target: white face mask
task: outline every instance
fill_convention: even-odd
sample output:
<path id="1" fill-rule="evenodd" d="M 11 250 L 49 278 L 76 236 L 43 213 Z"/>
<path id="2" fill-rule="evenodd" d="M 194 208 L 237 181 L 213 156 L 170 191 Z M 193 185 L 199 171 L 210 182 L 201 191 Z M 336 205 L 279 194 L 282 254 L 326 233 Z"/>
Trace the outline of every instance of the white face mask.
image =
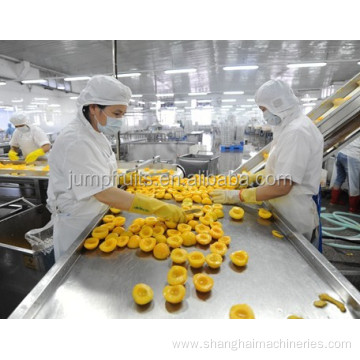
<path id="1" fill-rule="evenodd" d="M 107 135 L 116 135 L 121 129 L 122 125 L 122 121 L 120 118 L 116 118 L 110 117 L 102 110 L 106 116 L 107 117 L 105 125 L 101 125 L 95 116 L 95 118 L 98 122 L 97 127 L 98 125 L 98 130 Z"/>
<path id="2" fill-rule="evenodd" d="M 19 132 L 24 133 L 26 133 L 30 131 L 30 128 L 26 125 L 21 127 L 16 128 Z"/>
<path id="3" fill-rule="evenodd" d="M 266 120 L 268 124 L 273 126 L 277 126 L 281 124 L 281 118 L 279 116 L 272 113 L 268 110 L 266 110 L 263 112 L 263 116 L 265 120 Z"/>

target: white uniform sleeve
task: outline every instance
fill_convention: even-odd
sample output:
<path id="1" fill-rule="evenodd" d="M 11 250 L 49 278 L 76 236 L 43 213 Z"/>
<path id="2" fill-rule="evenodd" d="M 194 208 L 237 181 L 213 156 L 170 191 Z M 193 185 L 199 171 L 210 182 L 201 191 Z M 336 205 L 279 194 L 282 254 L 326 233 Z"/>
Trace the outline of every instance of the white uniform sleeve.
<path id="1" fill-rule="evenodd" d="M 15 130 L 11 139 L 9 143 L 10 146 L 13 147 L 20 147 L 19 144 L 19 139 L 18 135 L 19 135 L 18 131 Z"/>
<path id="2" fill-rule="evenodd" d="M 37 127 L 33 127 L 32 132 L 34 142 L 38 145 L 37 146 L 41 147 L 47 144 L 50 144 L 50 142 L 46 134 L 41 128 Z"/>
<path id="3" fill-rule="evenodd" d="M 311 159 L 311 150 L 310 137 L 300 131 L 299 131 L 279 140 L 277 144 L 278 151 L 278 155 L 276 159 L 274 173 L 276 180 L 286 177 L 290 177 L 292 181 L 298 184 L 301 184 L 305 175 L 308 164 Z"/>
<path id="4" fill-rule="evenodd" d="M 71 144 L 64 155 L 63 166 L 63 174 L 67 183 L 67 188 L 74 193 L 75 197 L 78 201 L 96 194 L 106 189 L 114 186 L 114 179 L 110 169 L 108 160 L 105 154 L 100 153 L 98 149 L 90 143 L 84 142 L 76 142 L 78 143 Z"/>

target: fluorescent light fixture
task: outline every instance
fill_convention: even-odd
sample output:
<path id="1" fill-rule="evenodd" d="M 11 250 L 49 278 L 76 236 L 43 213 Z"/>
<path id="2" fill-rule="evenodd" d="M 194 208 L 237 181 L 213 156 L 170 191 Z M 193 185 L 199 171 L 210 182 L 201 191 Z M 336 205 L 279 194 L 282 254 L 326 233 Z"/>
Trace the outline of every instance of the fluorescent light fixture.
<path id="1" fill-rule="evenodd" d="M 158 108 L 154 107 L 150 107 L 150 110 L 156 110 Z"/>
<path id="2" fill-rule="evenodd" d="M 79 98 L 75 96 L 74 96 L 69 98 L 72 100 L 77 100 Z"/>
<path id="3" fill-rule="evenodd" d="M 227 91 L 222 94 L 226 95 L 240 95 L 244 94 L 244 91 Z"/>
<path id="4" fill-rule="evenodd" d="M 138 104 L 141 105 L 145 105 L 145 102 L 141 101 L 138 101 Z"/>
<path id="5" fill-rule="evenodd" d="M 255 65 L 242 65 L 238 66 L 228 66 L 223 68 L 223 70 L 227 71 L 238 70 L 254 70 L 259 68 L 259 66 Z"/>
<path id="6" fill-rule="evenodd" d="M 234 106 L 232 105 L 223 105 L 222 108 L 231 108 Z"/>
<path id="7" fill-rule="evenodd" d="M 139 98 L 144 96 L 141 94 L 132 94 L 132 97 Z"/>
<path id="8" fill-rule="evenodd" d="M 124 73 L 120 74 L 117 74 L 118 79 L 120 76 L 121 78 L 126 77 L 137 77 L 141 75 L 141 73 Z"/>
<path id="9" fill-rule="evenodd" d="M 32 102 L 31 101 L 30 105 L 47 105 L 47 103 L 41 102 L 34 102 L 36 101 Z"/>
<path id="10" fill-rule="evenodd" d="M 45 101 L 49 100 L 49 98 L 34 98 L 35 101 Z"/>
<path id="11" fill-rule="evenodd" d="M 11 100 L 11 102 L 15 103 L 19 103 L 23 102 L 23 99 L 14 99 L 16 100 Z"/>
<path id="12" fill-rule="evenodd" d="M 292 64 L 288 64 L 287 67 L 290 68 L 298 68 L 315 67 L 322 67 L 327 65 L 328 64 L 324 62 L 322 63 L 306 63 Z"/>
<path id="13" fill-rule="evenodd" d="M 304 102 L 309 101 L 314 101 L 319 100 L 317 98 L 306 97 L 304 98 L 303 98 L 300 100 Z"/>
<path id="14" fill-rule="evenodd" d="M 236 102 L 236 99 L 222 99 L 222 102 L 230 102 L 228 103 L 232 102 Z"/>
<path id="15" fill-rule="evenodd" d="M 249 108 L 253 107 L 253 105 L 239 105 L 243 108 Z"/>
<path id="16" fill-rule="evenodd" d="M 307 103 L 303 104 L 303 106 L 310 107 L 316 106 L 316 103 Z"/>
<path id="17" fill-rule="evenodd" d="M 72 77 L 64 78 L 65 81 L 83 81 L 88 80 L 91 78 L 87 76 L 80 76 L 78 77 Z"/>
<path id="18" fill-rule="evenodd" d="M 167 70 L 163 72 L 166 74 L 175 74 L 188 73 L 192 73 L 197 71 L 197 70 L 193 68 L 191 69 L 181 69 Z"/>
<path id="19" fill-rule="evenodd" d="M 255 102 L 255 99 L 250 98 L 246 100 L 249 102 Z"/>
<path id="20" fill-rule="evenodd" d="M 4 81 L 0 81 L 0 86 L 2 86 L 6 85 L 6 82 Z"/>
<path id="21" fill-rule="evenodd" d="M 62 105 L 58 104 L 51 104 L 47 106 L 51 107 L 59 107 Z"/>
<path id="22" fill-rule="evenodd" d="M 198 103 L 209 103 L 213 101 L 210 99 L 200 99 L 202 100 L 197 100 Z"/>
<path id="23" fill-rule="evenodd" d="M 195 92 L 193 93 L 188 93 L 189 96 L 201 96 L 209 94 L 206 92 Z"/>
<path id="24" fill-rule="evenodd" d="M 160 92 L 160 94 L 156 94 L 157 97 L 172 97 L 175 95 L 172 93 L 165 93 L 161 94 Z"/>
<path id="25" fill-rule="evenodd" d="M 24 80 L 20 82 L 23 84 L 47 84 L 47 80 L 43 79 L 35 79 L 33 80 Z"/>
<path id="26" fill-rule="evenodd" d="M 174 104 L 184 104 L 188 103 L 188 101 L 174 101 Z"/>
<path id="27" fill-rule="evenodd" d="M 133 110 L 138 110 L 136 111 L 143 110 L 143 108 L 141 107 L 134 107 Z"/>

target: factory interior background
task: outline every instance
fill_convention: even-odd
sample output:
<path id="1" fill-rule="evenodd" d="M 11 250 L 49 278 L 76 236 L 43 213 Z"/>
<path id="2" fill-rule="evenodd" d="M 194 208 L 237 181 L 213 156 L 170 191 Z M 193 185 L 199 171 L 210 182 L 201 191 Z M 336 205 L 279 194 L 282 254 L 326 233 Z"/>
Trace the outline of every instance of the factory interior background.
<path id="1" fill-rule="evenodd" d="M 135 320 L 144 320 L 141 331 L 149 335 L 155 322 L 169 348 L 159 350 L 164 357 L 175 352 L 184 355 L 187 339 L 182 326 L 195 326 L 188 332 L 204 330 L 204 336 L 199 336 L 202 351 L 212 356 L 223 351 L 234 357 L 242 345 L 235 325 L 225 326 L 224 318 L 253 318 L 265 320 L 263 331 L 249 324 L 247 339 L 269 340 L 266 320 L 308 319 L 308 325 L 275 327 L 281 341 L 289 338 L 288 331 L 313 340 L 321 327 L 330 356 L 355 353 L 356 336 L 351 331 L 350 320 L 360 318 L 360 207 L 349 193 L 353 191 L 348 172 L 334 202 L 334 185 L 337 179 L 339 153 L 349 146 L 358 155 L 360 134 L 360 40 L 348 38 L 346 34 L 297 36 L 290 39 L 263 40 L 269 27 L 265 13 L 270 4 L 265 4 L 260 18 L 265 27 L 259 27 L 258 39 L 237 40 L 233 33 L 236 28 L 235 13 L 228 22 L 230 35 L 197 36 L 174 34 L 173 39 L 159 35 L 158 40 L 141 37 L 119 40 L 98 39 L 92 28 L 93 39 L 76 40 L 69 33 L 63 41 L 60 34 L 44 40 L 40 36 L 27 40 L 25 35 L 0 41 L 0 317 L 4 326 L 15 332 L 12 319 L 67 319 L 84 323 L 71 329 L 61 321 L 54 333 L 70 331 L 65 337 L 74 350 L 77 330 L 87 333 L 86 322 L 113 330 L 103 319 L 116 319 L 123 337 L 137 333 Z M 12 134 L 7 130 L 15 115 L 24 114 L 27 126 L 40 128 L 46 135 L 52 148 L 64 129 L 79 115 L 78 100 L 90 79 L 97 75 L 112 76 L 131 89 L 132 94 L 117 135 L 105 135 L 117 164 L 117 175 L 124 176 L 117 186 L 133 195 L 146 195 L 189 212 L 185 224 L 177 224 L 152 214 L 141 215 L 109 206 L 95 217 L 89 217 L 81 233 L 60 258 L 54 259 L 52 215 L 47 205 L 50 170 L 48 160 L 51 152 L 31 163 L 25 161 L 27 155 L 23 150 L 16 161 L 10 159 Z M 314 246 L 266 202 L 261 205 L 228 203 L 216 207 L 208 181 L 222 175 L 255 173 L 266 166 L 276 129 L 267 122 L 255 99 L 256 91 L 270 79 L 283 81 L 292 88 L 302 112 L 312 120 L 323 136 L 324 147 L 319 191 L 322 247 Z M 156 182 L 161 176 L 182 178 L 179 185 L 146 187 L 127 185 L 126 179 L 140 179 L 143 175 Z M 227 337 L 215 336 L 198 319 L 210 319 Z M 276 35 L 291 27 L 291 17 L 286 16 Z M 343 336 L 331 336 L 336 322 L 344 330 Z M 132 338 L 125 346 L 127 351 L 134 351 L 138 346 Z M 201 183 L 194 191 L 187 187 L 192 178 Z M 139 353 L 155 345 L 148 337 Z M 153 245 L 139 243 L 143 238 L 155 240 Z M 102 38 L 117 38 L 118 34 L 106 32 Z M 150 4 L 145 4 L 141 14 L 144 18 Z M 329 351 L 331 340 L 340 346 Z M 163 333 L 167 323 L 174 333 Z M 56 327 L 57 321 L 49 321 L 49 328 Z M 165 19 L 159 34 L 171 20 Z M 237 190 L 228 183 L 223 189 Z M 175 330 L 180 319 L 187 319 Z M 255 28 L 253 21 L 245 30 Z M 304 14 L 299 26 L 305 26 Z M 114 349 L 105 349 L 108 354 L 113 354 Z M 322 321 L 334 320 L 329 326 Z M 106 235 L 97 235 L 106 228 Z"/>

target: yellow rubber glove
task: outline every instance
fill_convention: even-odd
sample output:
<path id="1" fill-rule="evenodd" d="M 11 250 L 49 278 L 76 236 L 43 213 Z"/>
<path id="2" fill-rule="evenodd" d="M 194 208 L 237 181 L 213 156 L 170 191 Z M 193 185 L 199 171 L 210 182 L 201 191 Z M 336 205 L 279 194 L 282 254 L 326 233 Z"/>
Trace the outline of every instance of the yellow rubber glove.
<path id="1" fill-rule="evenodd" d="M 19 156 L 18 156 L 17 152 L 13 151 L 15 150 L 11 150 L 8 152 L 8 156 L 11 161 L 15 161 L 19 160 Z"/>
<path id="2" fill-rule="evenodd" d="M 256 192 L 257 188 L 251 188 L 247 189 L 244 189 L 240 190 L 240 198 L 241 202 L 253 204 L 262 204 L 262 201 L 257 201 L 256 198 Z"/>
<path id="3" fill-rule="evenodd" d="M 214 190 L 214 191 L 210 193 L 211 198 L 214 203 L 227 204 L 235 204 L 240 203 L 239 192 L 239 190 Z"/>
<path id="4" fill-rule="evenodd" d="M 25 161 L 27 163 L 31 163 L 37 160 L 38 157 L 46 155 L 43 149 L 41 148 L 38 149 L 30 153 L 26 156 Z"/>
<path id="5" fill-rule="evenodd" d="M 135 194 L 135 197 L 129 211 L 132 212 L 147 215 L 153 214 L 159 217 L 161 217 L 167 220 L 173 221 L 177 223 L 182 223 L 186 222 L 186 216 L 184 212 L 181 208 L 177 206 L 172 204 L 168 204 L 162 201 L 140 194 Z"/>
<path id="6" fill-rule="evenodd" d="M 258 185 L 262 185 L 262 182 L 265 176 L 265 169 L 262 170 L 255 173 L 248 172 L 244 172 L 241 174 L 240 187 L 241 188 L 246 187 L 256 182 Z"/>

